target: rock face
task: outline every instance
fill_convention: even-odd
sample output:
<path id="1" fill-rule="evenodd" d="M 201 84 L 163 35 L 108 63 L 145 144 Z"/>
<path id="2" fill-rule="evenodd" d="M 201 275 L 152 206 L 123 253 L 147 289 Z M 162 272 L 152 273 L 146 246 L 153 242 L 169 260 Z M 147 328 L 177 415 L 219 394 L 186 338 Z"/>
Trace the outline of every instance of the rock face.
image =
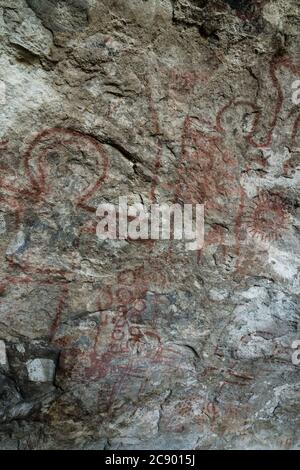
<path id="1" fill-rule="evenodd" d="M 0 73 L 0 449 L 212 449 L 299 448 L 299 357 L 295 341 L 299 340 L 300 190 L 300 61 L 299 46 L 300 6 L 298 0 L 11 0 L 0 0 L 1 67 Z M 205 244 L 200 251 L 188 251 L 181 240 L 98 240 L 96 209 L 100 203 L 118 204 L 119 196 L 126 196 L 130 204 L 173 203 L 205 204 Z"/>

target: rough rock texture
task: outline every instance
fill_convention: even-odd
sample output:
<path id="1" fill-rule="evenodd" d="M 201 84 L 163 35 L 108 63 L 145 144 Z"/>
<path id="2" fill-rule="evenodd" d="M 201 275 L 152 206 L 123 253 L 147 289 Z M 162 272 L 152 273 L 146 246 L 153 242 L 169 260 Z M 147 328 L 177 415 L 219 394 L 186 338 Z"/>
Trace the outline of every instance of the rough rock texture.
<path id="1" fill-rule="evenodd" d="M 300 184 L 300 101 L 296 86 L 300 87 L 300 6 L 297 0 L 0 0 L 0 102 L 0 449 L 164 449 L 299 448 L 299 365 L 292 363 L 292 342 L 299 338 Z M 99 241 L 96 236 L 96 208 L 100 202 L 117 202 L 120 195 L 132 202 L 205 203 L 205 247 L 199 252 L 187 251 L 181 241 Z"/>

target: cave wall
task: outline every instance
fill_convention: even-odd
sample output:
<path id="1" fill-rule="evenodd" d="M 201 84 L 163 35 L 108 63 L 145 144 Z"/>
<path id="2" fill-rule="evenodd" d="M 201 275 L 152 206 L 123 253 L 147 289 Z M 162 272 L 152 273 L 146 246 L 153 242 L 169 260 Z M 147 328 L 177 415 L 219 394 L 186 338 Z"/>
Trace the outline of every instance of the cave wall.
<path id="1" fill-rule="evenodd" d="M 300 6 L 298 0 L 6 0 L 0 0 L 0 103 L 0 449 L 214 449 L 299 448 L 299 364 L 295 341 L 299 340 L 300 122 L 300 65 L 299 42 Z M 205 204 L 205 242 L 201 250 L 189 251 L 182 240 L 99 240 L 96 235 L 98 204 L 118 204 L 119 196 L 126 196 L 130 204 Z"/>

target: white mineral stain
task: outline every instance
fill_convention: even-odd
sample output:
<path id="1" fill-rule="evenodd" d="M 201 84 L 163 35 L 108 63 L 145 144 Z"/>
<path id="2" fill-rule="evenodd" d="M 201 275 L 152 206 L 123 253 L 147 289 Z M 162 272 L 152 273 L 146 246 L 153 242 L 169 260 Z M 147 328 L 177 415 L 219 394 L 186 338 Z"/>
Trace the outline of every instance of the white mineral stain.
<path id="1" fill-rule="evenodd" d="M 276 273 L 280 276 L 285 279 L 289 279 L 290 280 L 294 278 L 297 274 L 300 263 L 300 257 L 295 255 L 291 253 L 281 251 L 274 246 L 270 246 L 269 253 L 269 262 Z"/>
<path id="2" fill-rule="evenodd" d="M 6 346 L 4 341 L 2 340 L 0 340 L 0 365 L 5 366 L 7 365 L 7 361 Z"/>
<path id="3" fill-rule="evenodd" d="M 49 359 L 39 358 L 28 361 L 26 364 L 28 373 L 29 380 L 35 382 L 52 382 L 54 378 L 55 366 L 54 361 Z"/>

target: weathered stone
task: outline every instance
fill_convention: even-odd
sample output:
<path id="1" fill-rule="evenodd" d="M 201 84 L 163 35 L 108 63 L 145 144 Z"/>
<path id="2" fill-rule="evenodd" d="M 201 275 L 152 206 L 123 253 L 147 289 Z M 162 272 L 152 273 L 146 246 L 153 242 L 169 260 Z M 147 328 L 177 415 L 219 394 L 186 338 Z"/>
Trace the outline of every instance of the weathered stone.
<path id="1" fill-rule="evenodd" d="M 35 382 L 53 382 L 54 378 L 55 370 L 55 365 L 52 360 L 46 359 L 37 358 L 27 362 L 27 367 L 29 380 Z"/>
<path id="2" fill-rule="evenodd" d="M 300 250 L 300 119 L 300 65 L 299 44 L 300 9 L 299 0 L 14 0 L 0 0 L 0 338 L 0 448 L 39 449 L 218 449 L 299 448 L 299 366 L 294 341 L 299 340 Z M 148 206 L 154 203 L 205 204 L 205 245 L 198 251 L 188 251 L 183 240 L 98 240 L 96 208 L 102 203 L 118 204 L 120 196 L 126 196 L 129 204 Z"/>

